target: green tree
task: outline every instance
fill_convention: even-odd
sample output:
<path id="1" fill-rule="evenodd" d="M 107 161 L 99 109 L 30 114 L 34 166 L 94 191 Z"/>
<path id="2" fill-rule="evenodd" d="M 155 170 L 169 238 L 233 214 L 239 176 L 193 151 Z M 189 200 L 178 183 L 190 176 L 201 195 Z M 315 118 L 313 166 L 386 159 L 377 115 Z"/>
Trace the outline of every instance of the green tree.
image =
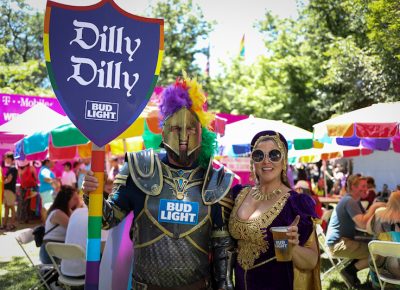
<path id="1" fill-rule="evenodd" d="M 21 0 L 15 0 L 11 1 L 3 1 L 0 5 L 0 92 L 10 93 L 29 94 L 49 96 L 53 94 L 51 90 L 44 61 L 43 52 L 43 13 L 33 12 L 31 8 Z"/>
<path id="2" fill-rule="evenodd" d="M 329 118 L 334 114 L 347 112 L 379 102 L 399 100 L 400 69 L 394 49 L 390 50 L 378 45 L 376 38 L 383 39 L 390 45 L 397 40 L 394 34 L 400 32 L 395 24 L 389 32 L 377 25 L 366 24 L 369 22 L 375 23 L 384 16 L 388 8 L 392 8 L 391 17 L 394 18 L 399 8 L 393 6 L 394 0 L 384 5 L 378 0 L 310 0 L 307 5 L 301 7 L 298 20 L 280 19 L 268 13 L 257 25 L 259 29 L 265 36 L 265 45 L 268 51 L 266 55 L 262 56 L 250 68 L 241 63 L 234 62 L 231 66 L 225 65 L 223 74 L 211 82 L 213 92 L 211 106 L 214 110 L 236 113 L 251 114 L 268 119 L 280 119 L 298 126 L 311 130 L 313 124 Z M 376 31 L 371 35 L 373 27 Z M 380 2 L 379 9 L 375 6 Z"/>
<path id="3" fill-rule="evenodd" d="M 199 39 L 207 39 L 212 28 L 212 24 L 204 20 L 203 14 L 198 5 L 194 5 L 192 1 L 166 0 L 167 1 L 157 2 L 151 10 L 150 17 L 164 18 L 164 55 L 162 63 L 160 77 L 158 83 L 160 85 L 167 85 L 176 80 L 177 76 L 181 76 L 184 69 L 190 76 L 195 76 L 200 75 L 201 71 L 194 61 L 197 53 L 207 54 L 207 48 L 199 46 Z"/>
<path id="4" fill-rule="evenodd" d="M 400 17 L 400 6 L 398 0 L 362 0 L 367 4 L 366 21 L 368 29 L 367 33 L 371 46 L 378 55 L 381 60 L 383 69 L 383 73 L 386 77 L 387 82 L 386 89 L 388 95 L 395 100 L 400 100 Z"/>
<path id="5" fill-rule="evenodd" d="M 30 6 L 25 3 L 21 0 L 14 0 L 12 1 L 2 1 L 0 7 L 0 45 L 5 47 L 7 50 L 2 53 L 1 58 L 1 62 L 16 64 L 14 63 L 25 62 L 32 59 L 40 59 L 43 55 L 43 13 L 36 12 L 32 14 Z"/>

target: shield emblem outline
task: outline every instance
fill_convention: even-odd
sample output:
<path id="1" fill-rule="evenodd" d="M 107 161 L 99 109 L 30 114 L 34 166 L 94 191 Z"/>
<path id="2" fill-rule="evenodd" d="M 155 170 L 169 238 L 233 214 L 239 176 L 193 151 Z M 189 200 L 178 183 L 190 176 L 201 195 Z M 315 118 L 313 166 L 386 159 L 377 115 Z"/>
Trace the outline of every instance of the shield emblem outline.
<path id="1" fill-rule="evenodd" d="M 98 146 L 103 146 L 117 137 L 129 127 L 137 118 L 143 110 L 152 94 L 159 75 L 164 51 L 164 19 L 149 18 L 138 16 L 125 11 L 112 0 L 103 0 L 93 5 L 85 6 L 72 6 L 51 1 L 47 2 L 44 27 L 44 54 L 49 77 L 53 90 L 67 115 L 78 129 L 89 139 Z M 93 44 L 93 30 L 72 26 L 73 20 L 98 26 L 98 45 L 94 46 L 93 53 L 88 49 L 83 49 L 77 45 L 78 30 L 81 30 L 81 44 L 85 35 L 89 35 Z M 90 85 L 82 85 L 76 80 L 85 78 L 76 74 L 76 66 L 83 66 L 82 74 L 96 76 Z M 72 62 L 78 58 L 88 60 L 82 64 Z M 95 107 L 100 111 L 89 110 Z M 138 47 L 138 39 L 142 46 Z M 137 46 L 133 50 L 135 42 Z M 86 65 L 90 61 L 91 66 Z"/>

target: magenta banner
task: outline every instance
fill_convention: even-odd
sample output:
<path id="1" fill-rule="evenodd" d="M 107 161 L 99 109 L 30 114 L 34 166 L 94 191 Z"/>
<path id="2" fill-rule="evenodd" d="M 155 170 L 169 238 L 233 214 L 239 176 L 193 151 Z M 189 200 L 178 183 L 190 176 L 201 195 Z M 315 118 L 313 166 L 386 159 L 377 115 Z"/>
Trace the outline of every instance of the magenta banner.
<path id="1" fill-rule="evenodd" d="M 57 112 L 65 116 L 66 115 L 57 99 L 55 98 L 49 98 L 34 96 L 30 96 L 10 94 L 6 94 L 0 93 L 0 125 L 1 125 L 9 121 L 14 117 L 24 112 L 39 103 L 43 104 Z"/>

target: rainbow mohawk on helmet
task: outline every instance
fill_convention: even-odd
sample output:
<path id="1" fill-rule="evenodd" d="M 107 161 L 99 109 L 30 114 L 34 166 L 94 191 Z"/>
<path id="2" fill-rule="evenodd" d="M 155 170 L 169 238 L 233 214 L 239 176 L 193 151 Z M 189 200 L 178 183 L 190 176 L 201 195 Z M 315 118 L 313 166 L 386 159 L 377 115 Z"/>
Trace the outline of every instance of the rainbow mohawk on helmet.
<path id="1" fill-rule="evenodd" d="M 190 79 L 185 72 L 183 74 L 183 79 L 177 79 L 175 83 L 165 88 L 162 93 L 160 105 L 160 111 L 163 121 L 177 111 L 183 107 L 185 107 L 195 113 L 201 123 L 202 127 L 209 128 L 211 121 L 215 118 L 214 114 L 205 111 L 204 107 L 207 100 L 201 86 L 196 79 Z"/>
<path id="2" fill-rule="evenodd" d="M 202 126 L 202 134 L 201 149 L 198 160 L 199 165 L 204 168 L 208 168 L 208 166 L 210 159 L 216 151 L 217 145 L 215 133 L 209 130 L 211 122 L 215 119 L 214 114 L 205 111 L 204 108 L 207 100 L 201 86 L 196 79 L 190 79 L 184 71 L 182 79 L 177 79 L 175 83 L 165 88 L 162 93 L 159 107 L 162 121 L 162 124 L 170 116 L 183 107 L 185 107 L 194 112 Z"/>

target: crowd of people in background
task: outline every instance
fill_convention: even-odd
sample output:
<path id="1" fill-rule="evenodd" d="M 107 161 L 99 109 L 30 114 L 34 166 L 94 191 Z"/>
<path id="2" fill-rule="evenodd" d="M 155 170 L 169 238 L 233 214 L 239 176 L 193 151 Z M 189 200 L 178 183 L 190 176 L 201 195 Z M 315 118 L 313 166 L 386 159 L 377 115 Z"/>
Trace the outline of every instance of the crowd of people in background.
<path id="1" fill-rule="evenodd" d="M 313 164 L 299 164 L 290 168 L 293 179 L 291 187 L 298 193 L 306 195 L 311 198 L 315 215 L 320 218 L 327 237 L 327 245 L 333 257 L 352 259 L 350 264 L 340 272 L 350 285 L 358 287 L 362 284 L 357 277 L 357 271 L 370 267 L 371 279 L 374 287 L 380 287 L 370 259 L 367 243 L 354 239 L 358 230 L 365 230 L 376 239 L 387 240 L 393 239 L 394 234 L 400 240 L 400 185 L 392 192 L 386 183 L 379 192 L 372 176 L 350 175 L 351 169 L 348 165 L 341 162 L 324 164 L 320 162 Z M 88 209 L 82 200 L 81 186 L 85 176 L 90 170 L 90 159 L 62 162 L 62 169 L 55 170 L 55 162 L 49 159 L 42 160 L 40 167 L 29 161 L 16 162 L 12 153 L 8 152 L 3 157 L 4 206 L 5 210 L 3 222 L 0 230 L 13 231 L 16 227 L 16 222 L 27 223 L 39 218 L 45 226 L 46 233 L 44 243 L 40 249 L 40 258 L 43 263 L 51 263 L 44 247 L 47 241 L 75 243 L 86 249 Z M 111 194 L 112 183 L 121 168 L 121 159 L 111 155 L 105 174 L 105 194 Z M 388 259 L 380 257 L 379 268 L 394 277 L 400 278 L 400 265 L 398 259 Z M 61 267 L 67 275 L 78 277 L 84 275 L 85 265 L 63 263 Z M 335 205 L 331 204 L 327 206 L 321 203 L 320 197 L 338 196 L 339 202 Z M 333 211 L 328 219 L 324 219 L 324 212 Z M 107 235 L 103 232 L 105 241 Z M 70 222 L 73 226 L 69 227 Z"/>
<path id="2" fill-rule="evenodd" d="M 48 158 L 42 161 L 26 161 L 14 160 L 14 156 L 12 152 L 8 152 L 3 155 L 2 163 L 4 190 L 3 202 L 5 210 L 4 217 L 0 230 L 15 230 L 17 223 L 26 224 L 33 222 L 40 219 L 42 223 L 45 223 L 48 216 L 48 211 L 63 186 L 69 186 L 77 191 L 82 195 L 80 191 L 85 174 L 90 170 L 90 158 L 79 159 L 74 161 L 54 161 Z M 120 167 L 120 159 L 116 156 L 111 156 L 105 174 L 109 184 L 113 181 Z"/>

